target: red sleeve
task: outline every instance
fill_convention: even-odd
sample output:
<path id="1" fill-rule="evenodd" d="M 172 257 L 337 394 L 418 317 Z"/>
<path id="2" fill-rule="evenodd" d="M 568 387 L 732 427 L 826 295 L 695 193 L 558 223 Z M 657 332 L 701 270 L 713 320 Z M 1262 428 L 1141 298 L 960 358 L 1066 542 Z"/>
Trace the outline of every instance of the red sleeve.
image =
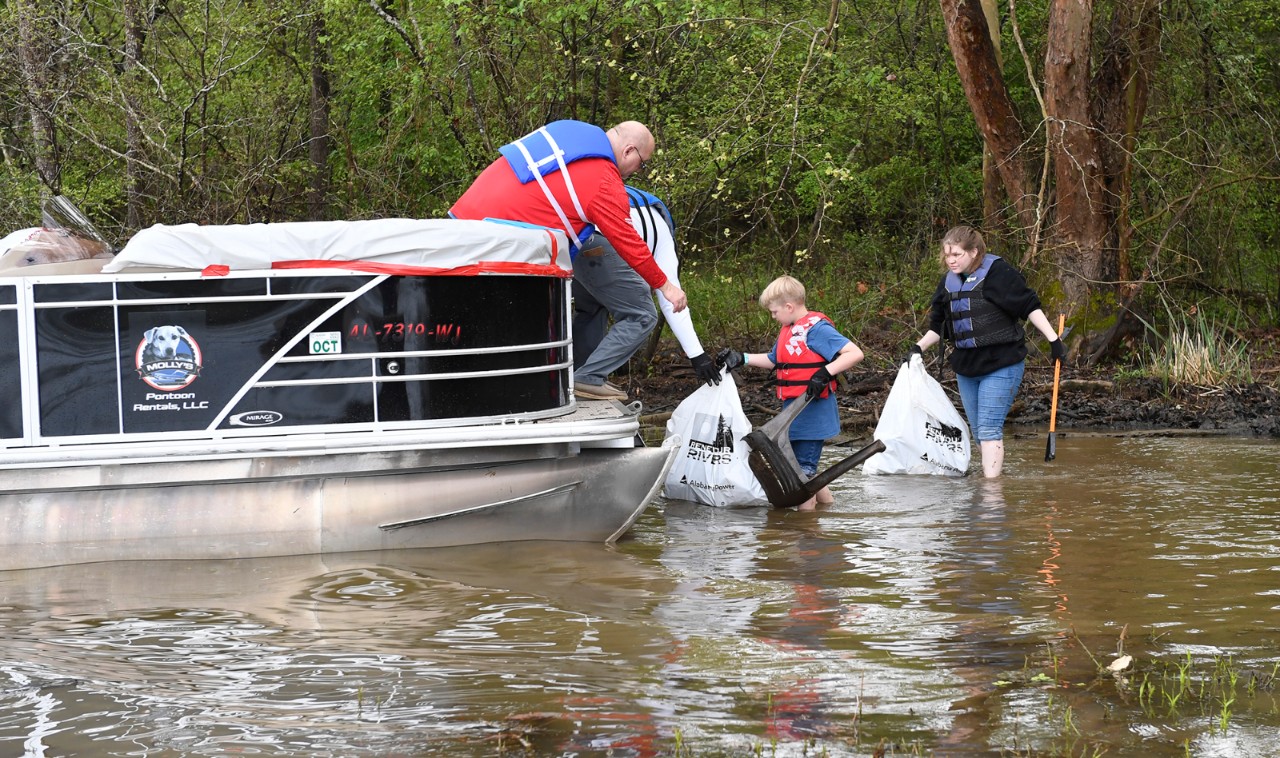
<path id="1" fill-rule="evenodd" d="M 606 176 L 601 182 L 599 190 L 586 209 L 586 215 L 597 228 L 613 246 L 621 257 L 655 290 L 667 283 L 667 277 L 659 267 L 650 250 L 631 224 L 630 209 L 624 187 L 615 169 L 612 176 Z"/>

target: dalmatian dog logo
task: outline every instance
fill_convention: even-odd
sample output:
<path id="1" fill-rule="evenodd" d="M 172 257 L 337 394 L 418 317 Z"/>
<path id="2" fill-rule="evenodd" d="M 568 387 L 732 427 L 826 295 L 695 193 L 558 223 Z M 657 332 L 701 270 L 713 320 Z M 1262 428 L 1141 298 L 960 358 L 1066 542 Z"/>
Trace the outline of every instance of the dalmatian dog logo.
<path id="1" fill-rule="evenodd" d="M 202 355 L 196 340 L 191 337 L 184 327 L 177 325 L 164 325 L 148 329 L 137 347 L 135 355 L 136 367 L 140 378 L 148 385 L 158 390 L 173 391 L 187 387 L 199 376 L 202 366 Z"/>

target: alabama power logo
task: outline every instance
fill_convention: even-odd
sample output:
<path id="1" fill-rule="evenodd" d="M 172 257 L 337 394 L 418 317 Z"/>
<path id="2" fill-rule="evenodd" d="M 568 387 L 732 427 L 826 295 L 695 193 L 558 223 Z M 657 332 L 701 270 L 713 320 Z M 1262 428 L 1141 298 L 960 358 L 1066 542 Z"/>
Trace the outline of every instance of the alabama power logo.
<path id="1" fill-rule="evenodd" d="M 735 489 L 735 485 L 729 483 L 713 484 L 705 482 L 690 480 L 687 474 L 681 477 L 679 484 L 709 492 L 727 492 Z"/>
<path id="2" fill-rule="evenodd" d="M 198 344 L 181 325 L 166 325 L 149 328 L 137 347 L 135 354 L 136 369 L 140 378 L 148 385 L 158 390 L 169 392 L 187 387 L 199 376 L 202 366 L 202 355 Z"/>

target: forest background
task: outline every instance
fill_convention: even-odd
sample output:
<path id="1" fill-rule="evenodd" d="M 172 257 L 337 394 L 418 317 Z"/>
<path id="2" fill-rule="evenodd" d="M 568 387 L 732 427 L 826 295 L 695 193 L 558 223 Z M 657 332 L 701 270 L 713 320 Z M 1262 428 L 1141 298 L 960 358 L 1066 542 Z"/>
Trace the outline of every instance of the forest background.
<path id="1" fill-rule="evenodd" d="M 1280 12 L 1271 0 L 829 0 L 825 5 L 748 0 L 130 0 L 2 0 L 0 7 L 0 231 L 39 225 L 42 198 L 65 193 L 118 245 L 151 223 L 236 223 L 392 217 L 441 217 L 499 146 L 553 119 L 572 118 L 604 125 L 636 118 L 655 132 L 659 152 L 633 183 L 666 199 L 677 219 L 681 274 L 704 343 L 763 344 L 773 331 L 754 297 L 773 276 L 789 272 L 809 285 L 812 301 L 855 338 L 872 333 L 889 354 L 922 333 L 939 272 L 938 239 L 954 223 L 982 227 L 993 250 L 1023 268 L 1051 314 L 1066 313 L 1074 331 L 1071 360 L 1079 366 L 1120 364 L 1167 375 L 1194 350 L 1198 383 L 1255 381 L 1258 360 L 1274 362 L 1280 315 Z"/>

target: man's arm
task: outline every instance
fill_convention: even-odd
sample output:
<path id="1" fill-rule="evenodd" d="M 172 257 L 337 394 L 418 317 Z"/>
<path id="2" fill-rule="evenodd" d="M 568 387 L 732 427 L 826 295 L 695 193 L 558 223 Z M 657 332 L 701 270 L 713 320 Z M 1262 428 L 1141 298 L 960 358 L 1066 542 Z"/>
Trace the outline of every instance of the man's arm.
<path id="1" fill-rule="evenodd" d="M 633 227 L 637 224 L 637 214 L 649 214 L 654 241 L 652 251 L 655 260 L 672 285 L 679 287 L 678 264 L 671 230 L 655 207 L 631 211 Z M 669 326 L 687 355 L 691 359 L 705 352 L 693 325 L 689 308 L 677 313 L 665 295 L 659 291 L 659 303 Z"/>

